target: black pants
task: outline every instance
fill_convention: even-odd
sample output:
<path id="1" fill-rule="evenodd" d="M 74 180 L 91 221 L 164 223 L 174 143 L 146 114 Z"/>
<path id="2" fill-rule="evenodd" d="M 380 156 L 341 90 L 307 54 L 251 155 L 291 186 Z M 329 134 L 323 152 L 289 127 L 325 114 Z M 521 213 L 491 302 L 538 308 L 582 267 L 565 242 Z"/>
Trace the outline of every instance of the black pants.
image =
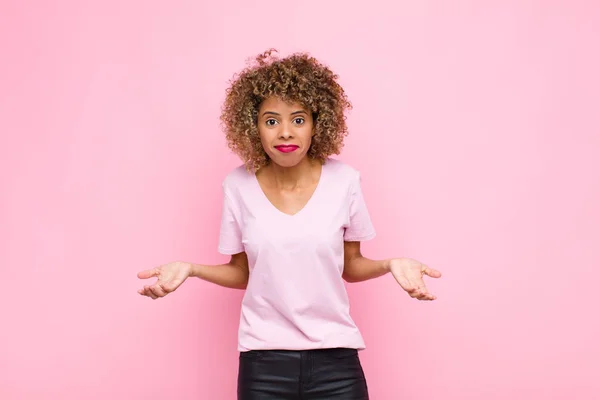
<path id="1" fill-rule="evenodd" d="M 369 399 L 366 380 L 356 349 L 338 348 L 334 349 L 306 350 L 299 351 L 285 350 L 256 350 L 240 353 L 238 377 L 238 400 L 365 400 Z"/>

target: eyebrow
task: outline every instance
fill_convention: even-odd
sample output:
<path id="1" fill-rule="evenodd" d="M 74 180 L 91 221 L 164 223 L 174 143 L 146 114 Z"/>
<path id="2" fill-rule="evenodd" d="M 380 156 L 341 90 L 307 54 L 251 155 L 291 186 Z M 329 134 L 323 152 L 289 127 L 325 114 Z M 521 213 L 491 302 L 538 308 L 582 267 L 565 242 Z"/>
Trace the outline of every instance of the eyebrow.
<path id="1" fill-rule="evenodd" d="M 266 115 L 270 115 L 281 116 L 281 114 L 271 111 L 266 111 L 261 115 L 265 116 Z M 305 111 L 303 110 L 299 110 L 291 113 L 291 115 L 305 114 L 307 115 L 309 114 Z"/>

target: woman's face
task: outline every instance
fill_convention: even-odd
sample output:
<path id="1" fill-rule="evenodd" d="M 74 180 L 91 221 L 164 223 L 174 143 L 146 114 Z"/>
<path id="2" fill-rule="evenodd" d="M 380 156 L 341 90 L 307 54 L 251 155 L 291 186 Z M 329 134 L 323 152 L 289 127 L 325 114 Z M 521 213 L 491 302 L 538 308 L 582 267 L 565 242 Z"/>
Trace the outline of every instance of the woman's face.
<path id="1" fill-rule="evenodd" d="M 296 165 L 306 157 L 314 133 L 312 115 L 310 111 L 298 103 L 287 103 L 276 97 L 270 97 L 262 102 L 258 115 L 258 130 L 263 148 L 272 161 L 282 167 L 291 167 Z"/>

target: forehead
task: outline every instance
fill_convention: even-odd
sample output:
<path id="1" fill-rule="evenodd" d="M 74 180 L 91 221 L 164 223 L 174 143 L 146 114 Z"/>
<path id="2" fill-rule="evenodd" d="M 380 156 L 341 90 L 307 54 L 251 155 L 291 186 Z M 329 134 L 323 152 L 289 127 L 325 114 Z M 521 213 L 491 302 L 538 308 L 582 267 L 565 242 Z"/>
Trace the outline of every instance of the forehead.
<path id="1" fill-rule="evenodd" d="M 300 103 L 295 101 L 288 100 L 284 100 L 278 97 L 273 96 L 266 99 L 261 103 L 259 110 L 262 112 L 270 110 L 272 111 L 276 111 L 279 113 L 290 113 L 301 110 L 307 110 L 307 108 Z"/>

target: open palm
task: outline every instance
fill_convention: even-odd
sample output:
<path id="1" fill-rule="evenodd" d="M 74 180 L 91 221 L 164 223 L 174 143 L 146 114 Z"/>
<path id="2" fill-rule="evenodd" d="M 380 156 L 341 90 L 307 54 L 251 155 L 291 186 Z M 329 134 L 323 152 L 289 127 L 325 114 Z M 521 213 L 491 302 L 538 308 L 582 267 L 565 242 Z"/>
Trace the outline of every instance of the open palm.
<path id="1" fill-rule="evenodd" d="M 148 279 L 154 277 L 158 280 L 152 285 L 145 285 L 142 289 L 138 290 L 139 294 L 155 299 L 166 296 L 169 293 L 175 290 L 190 276 L 191 268 L 191 264 L 180 262 L 174 262 L 151 269 L 139 272 L 137 276 L 141 279 Z"/>
<path id="2" fill-rule="evenodd" d="M 390 271 L 398 283 L 410 296 L 419 300 L 434 300 L 437 298 L 427 290 L 423 277 L 426 275 L 433 278 L 437 278 L 441 277 L 441 273 L 438 271 L 428 267 L 420 262 L 416 260 L 408 258 L 398 258 L 390 261 Z"/>

